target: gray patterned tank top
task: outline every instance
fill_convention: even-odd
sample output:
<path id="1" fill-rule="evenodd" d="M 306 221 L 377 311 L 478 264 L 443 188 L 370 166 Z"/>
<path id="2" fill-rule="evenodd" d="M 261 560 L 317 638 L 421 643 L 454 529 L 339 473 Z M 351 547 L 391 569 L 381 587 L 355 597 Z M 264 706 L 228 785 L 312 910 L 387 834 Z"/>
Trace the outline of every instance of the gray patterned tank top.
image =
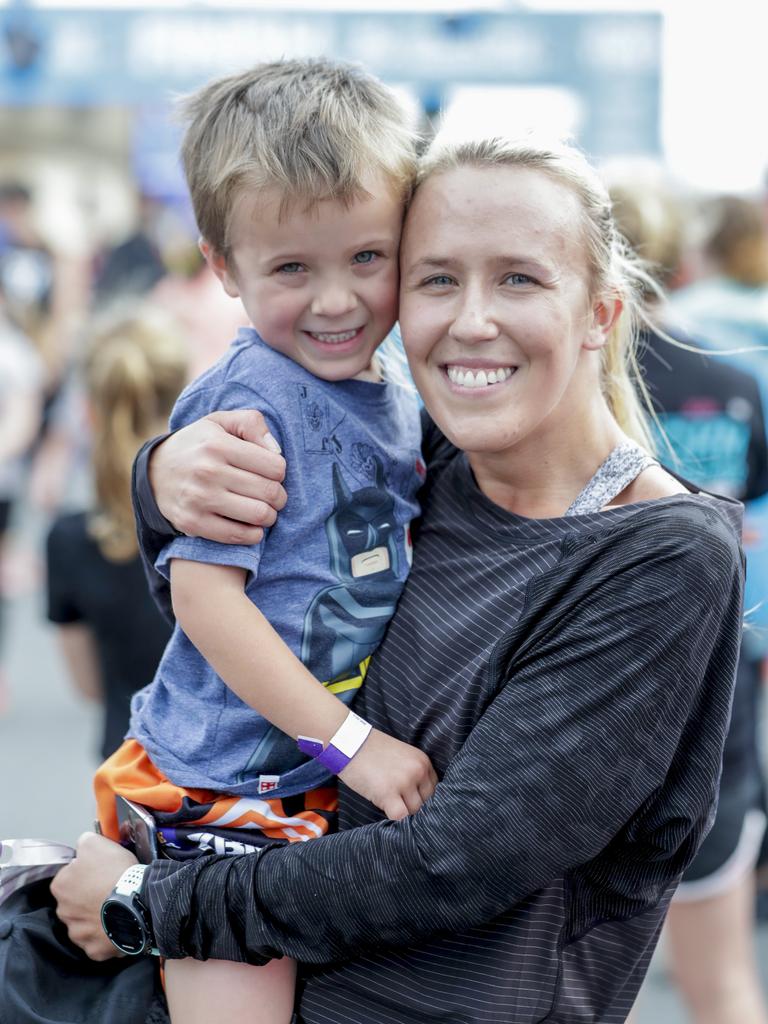
<path id="1" fill-rule="evenodd" d="M 644 470 L 658 462 L 645 449 L 633 442 L 627 441 L 620 444 L 613 449 L 566 511 L 565 516 L 581 515 L 597 512 L 608 504 L 630 484 Z"/>

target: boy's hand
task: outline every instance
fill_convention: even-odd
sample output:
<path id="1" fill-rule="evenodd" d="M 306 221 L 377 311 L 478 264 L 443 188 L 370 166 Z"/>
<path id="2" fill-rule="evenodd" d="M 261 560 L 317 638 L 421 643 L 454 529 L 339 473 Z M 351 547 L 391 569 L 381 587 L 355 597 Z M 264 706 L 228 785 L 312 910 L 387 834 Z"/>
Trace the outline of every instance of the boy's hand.
<path id="1" fill-rule="evenodd" d="M 272 526 L 288 498 L 281 484 L 285 474 L 285 461 L 261 414 L 256 409 L 215 412 L 175 432 L 152 452 L 149 462 L 150 481 L 160 512 L 179 530 L 190 536 L 197 536 L 227 544 L 247 545 L 259 543 L 263 537 L 263 527 Z"/>
<path id="2" fill-rule="evenodd" d="M 56 914 L 67 927 L 71 941 L 84 950 L 91 959 L 101 961 L 120 955 L 105 934 L 101 922 L 101 906 L 116 884 L 123 871 L 137 862 L 135 856 L 118 844 L 94 833 L 86 832 L 79 838 L 76 858 L 60 870 L 51 882 L 51 891 L 57 902 Z"/>
<path id="3" fill-rule="evenodd" d="M 390 819 L 398 820 L 416 812 L 433 792 L 438 780 L 430 759 L 418 748 L 402 742 L 373 728 L 363 746 L 338 776 L 346 785 L 373 803 Z"/>

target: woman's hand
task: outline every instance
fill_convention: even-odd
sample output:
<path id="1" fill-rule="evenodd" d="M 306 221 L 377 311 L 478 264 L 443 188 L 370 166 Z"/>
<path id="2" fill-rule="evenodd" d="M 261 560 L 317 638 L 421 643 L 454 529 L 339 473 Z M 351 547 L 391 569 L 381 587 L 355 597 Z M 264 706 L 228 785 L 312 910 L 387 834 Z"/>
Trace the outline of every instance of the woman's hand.
<path id="1" fill-rule="evenodd" d="M 432 794 L 438 781 L 436 773 L 427 755 L 417 748 L 402 742 L 376 729 L 372 729 L 363 746 L 338 777 L 350 788 L 367 799 L 381 810 L 390 819 L 398 820 L 416 812 Z"/>
<path id="2" fill-rule="evenodd" d="M 105 934 L 101 922 L 101 906 L 116 884 L 121 874 L 137 861 L 134 855 L 120 845 L 94 833 L 86 832 L 78 839 L 76 858 L 58 871 L 51 883 L 51 891 L 57 902 L 56 914 L 67 927 L 71 941 L 82 949 L 92 960 L 101 961 L 120 955 Z"/>
<path id="3" fill-rule="evenodd" d="M 261 542 L 264 528 L 272 525 L 288 498 L 281 484 L 285 474 L 285 461 L 261 414 L 255 410 L 236 410 L 213 413 L 181 429 L 162 442 L 152 453 L 149 464 L 150 483 L 160 511 L 180 532 L 227 544 L 248 545 Z"/>

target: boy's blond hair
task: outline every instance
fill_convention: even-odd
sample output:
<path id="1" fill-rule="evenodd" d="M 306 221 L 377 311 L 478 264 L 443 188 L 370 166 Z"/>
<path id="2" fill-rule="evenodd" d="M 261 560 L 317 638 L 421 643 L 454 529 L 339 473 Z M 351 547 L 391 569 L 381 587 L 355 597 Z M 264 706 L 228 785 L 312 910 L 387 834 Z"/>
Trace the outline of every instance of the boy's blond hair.
<path id="1" fill-rule="evenodd" d="M 187 125 L 181 148 L 182 161 L 200 233 L 216 252 L 228 256 L 228 229 L 234 202 L 244 189 L 277 188 L 282 193 L 281 212 L 298 200 L 309 208 L 326 198 L 347 203 L 368 196 L 365 186 L 375 174 L 382 175 L 399 197 L 408 198 L 415 169 L 415 133 L 404 110 L 391 90 L 358 66 L 323 59 L 266 62 L 242 73 L 213 81 L 183 100 L 181 114 Z"/>

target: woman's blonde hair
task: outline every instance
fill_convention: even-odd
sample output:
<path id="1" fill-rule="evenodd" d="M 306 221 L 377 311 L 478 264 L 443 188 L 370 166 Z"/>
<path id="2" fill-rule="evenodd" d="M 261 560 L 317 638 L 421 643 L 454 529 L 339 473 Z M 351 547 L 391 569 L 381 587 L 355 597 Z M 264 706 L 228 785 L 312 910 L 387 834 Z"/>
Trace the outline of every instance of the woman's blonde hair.
<path id="1" fill-rule="evenodd" d="M 89 530 L 107 559 L 118 562 L 133 558 L 138 550 L 130 495 L 132 463 L 139 447 L 149 438 L 165 429 L 169 413 L 188 376 L 188 353 L 174 324 L 158 311 L 145 309 L 139 313 L 127 315 L 111 314 L 107 322 L 100 322 L 91 333 L 84 365 L 86 387 L 94 419 L 92 462 L 97 505 L 89 520 Z"/>
<path id="2" fill-rule="evenodd" d="M 636 349 L 640 323 L 648 321 L 642 310 L 642 296 L 649 289 L 658 292 L 659 288 L 619 234 L 614 224 L 610 197 L 599 175 L 579 150 L 568 143 L 542 144 L 530 138 L 518 141 L 498 137 L 452 145 L 434 143 L 423 157 L 417 177 L 416 188 L 432 175 L 460 167 L 517 167 L 540 171 L 570 189 L 577 196 L 583 212 L 582 227 L 592 295 L 611 292 L 622 299 L 623 308 L 601 353 L 601 386 L 610 410 L 625 434 L 652 451 L 653 444 L 645 407 L 652 413 L 652 408 L 640 371 Z"/>

